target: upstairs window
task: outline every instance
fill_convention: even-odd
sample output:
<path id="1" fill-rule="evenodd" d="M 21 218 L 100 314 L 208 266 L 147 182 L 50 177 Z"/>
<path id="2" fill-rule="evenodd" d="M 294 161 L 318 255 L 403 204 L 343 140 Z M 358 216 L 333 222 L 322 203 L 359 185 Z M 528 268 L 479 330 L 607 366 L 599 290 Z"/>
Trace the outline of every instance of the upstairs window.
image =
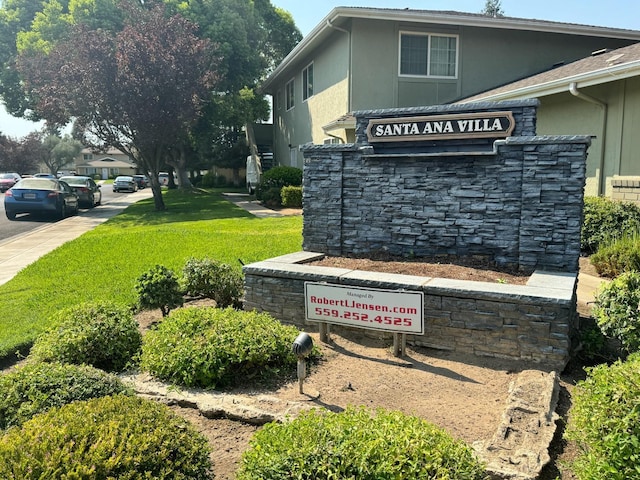
<path id="1" fill-rule="evenodd" d="M 399 71 L 400 75 L 445 78 L 457 78 L 457 62 L 458 52 L 457 43 L 458 37 L 445 35 L 400 33 L 400 62 Z"/>
<path id="2" fill-rule="evenodd" d="M 302 72 L 302 80 L 303 88 L 302 92 L 303 96 L 303 101 L 306 101 L 309 97 L 313 96 L 313 63 L 310 63 Z"/>
<path id="3" fill-rule="evenodd" d="M 286 110 L 289 110 L 293 108 L 295 104 L 294 99 L 294 95 L 295 91 L 294 86 L 294 79 L 292 79 L 286 84 L 285 89 L 285 96 Z"/>

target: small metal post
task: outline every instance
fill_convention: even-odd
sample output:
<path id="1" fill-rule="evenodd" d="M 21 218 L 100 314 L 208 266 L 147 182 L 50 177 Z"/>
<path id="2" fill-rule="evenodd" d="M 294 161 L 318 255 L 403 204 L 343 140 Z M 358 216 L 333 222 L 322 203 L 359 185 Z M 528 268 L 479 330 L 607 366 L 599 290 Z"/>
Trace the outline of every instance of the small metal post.
<path id="1" fill-rule="evenodd" d="M 305 377 L 306 379 L 306 362 L 304 358 L 305 357 L 298 357 L 297 366 L 297 375 L 299 383 L 299 393 L 303 395 L 303 381 Z"/>

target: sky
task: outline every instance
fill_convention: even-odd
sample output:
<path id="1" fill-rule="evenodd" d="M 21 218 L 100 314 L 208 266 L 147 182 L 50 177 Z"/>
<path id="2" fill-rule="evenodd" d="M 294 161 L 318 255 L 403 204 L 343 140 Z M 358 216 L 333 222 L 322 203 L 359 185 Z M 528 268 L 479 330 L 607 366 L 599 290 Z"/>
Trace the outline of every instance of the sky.
<path id="1" fill-rule="evenodd" d="M 640 2 L 636 0 L 538 0 L 534 1 L 512 0 L 502 0 L 501 5 L 505 16 L 564 22 L 607 27 L 640 30 Z M 479 13 L 485 6 L 486 0 L 374 0 L 355 1 L 341 0 L 325 0 L 317 2 L 309 2 L 298 0 L 271 0 L 272 4 L 290 12 L 297 26 L 304 35 L 308 34 L 332 9 L 338 6 L 351 6 L 385 8 L 402 8 L 436 10 L 452 10 L 462 12 Z M 0 131 L 10 137 L 21 138 L 33 131 L 39 129 L 42 125 L 11 117 L 0 105 Z"/>

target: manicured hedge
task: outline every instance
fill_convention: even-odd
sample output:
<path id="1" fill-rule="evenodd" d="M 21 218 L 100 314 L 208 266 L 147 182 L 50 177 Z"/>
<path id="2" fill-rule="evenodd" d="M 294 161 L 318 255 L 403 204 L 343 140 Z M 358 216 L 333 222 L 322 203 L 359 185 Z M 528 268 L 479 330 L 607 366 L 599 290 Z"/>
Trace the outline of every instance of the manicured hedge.
<path id="1" fill-rule="evenodd" d="M 584 212 L 584 218 L 581 233 L 581 250 L 589 254 L 596 252 L 600 246 L 626 235 L 632 234 L 640 231 L 640 207 L 630 202 L 621 202 L 602 197 L 585 197 Z"/>
<path id="2" fill-rule="evenodd" d="M 206 439 L 193 428 L 187 421 L 176 415 L 165 405 L 135 397 L 118 395 L 72 403 L 35 416 L 20 426 L 8 430 L 0 439 L 0 478 L 16 480 L 51 479 L 105 479 L 132 480 L 155 479 L 208 480 L 214 478 L 210 458 L 210 450 Z"/>
<path id="3" fill-rule="evenodd" d="M 226 385 L 235 380 L 240 381 L 246 376 L 265 373 L 282 368 L 295 371 L 296 358 L 291 351 L 292 344 L 299 332 L 295 327 L 285 326 L 266 313 L 239 311 L 231 308 L 223 309 L 207 307 L 188 307 L 174 311 L 155 328 L 145 335 L 140 364 L 140 368 L 163 380 L 181 385 L 213 388 Z"/>
<path id="4" fill-rule="evenodd" d="M 96 302 L 94 303 L 85 303 L 59 311 L 50 320 L 54 327 L 39 337 L 32 348 L 29 357 L 33 361 L 58 362 L 76 364 L 87 364 L 103 370 L 117 372 L 123 370 L 140 350 L 142 338 L 130 308 L 108 302 Z"/>
<path id="5" fill-rule="evenodd" d="M 59 407 L 74 401 L 84 400 L 117 394 L 133 394 L 132 390 L 125 386 L 118 377 L 92 367 L 55 363 L 39 363 L 28 363 L 0 376 L 0 429 L 21 424 L 36 414 L 44 412 L 54 407 Z"/>
<path id="6" fill-rule="evenodd" d="M 454 439 L 444 431 L 421 419 L 398 412 L 379 410 L 373 414 L 365 408 L 351 407 L 340 413 L 313 411 L 304 413 L 291 422 L 280 424 L 269 424 L 255 434 L 249 450 L 244 453 L 237 480 L 251 480 L 259 478 L 275 480 L 304 479 L 347 479 L 370 480 L 389 479 L 478 480 L 487 478 L 483 467 L 475 457 L 471 448 L 463 443 Z"/>
<path id="7" fill-rule="evenodd" d="M 579 480 L 595 479 L 620 480 L 640 479 L 640 352 L 632 355 L 625 361 L 619 361 L 610 366 L 604 364 L 587 370 L 587 379 L 577 385 L 572 394 L 573 405 L 570 414 L 570 423 L 565 435 L 570 440 L 574 440 L 578 446 L 578 456 L 572 463 L 572 470 Z"/>

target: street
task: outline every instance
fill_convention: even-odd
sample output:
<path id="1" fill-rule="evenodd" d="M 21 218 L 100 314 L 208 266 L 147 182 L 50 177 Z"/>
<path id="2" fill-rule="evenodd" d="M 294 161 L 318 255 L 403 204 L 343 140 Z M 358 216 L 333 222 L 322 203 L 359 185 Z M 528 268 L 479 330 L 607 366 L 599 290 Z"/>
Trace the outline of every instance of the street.
<path id="1" fill-rule="evenodd" d="M 38 228 L 60 221 L 51 217 L 40 217 L 29 215 L 19 215 L 15 221 L 9 221 L 6 217 L 4 210 L 4 194 L 0 194 L 0 242 L 16 235 L 24 234 L 32 231 Z M 114 193 L 110 185 L 106 185 L 101 188 L 102 194 L 102 204 L 107 204 L 115 198 L 119 198 L 131 194 L 125 193 Z M 82 215 L 89 210 L 81 208 L 78 215 Z"/>

